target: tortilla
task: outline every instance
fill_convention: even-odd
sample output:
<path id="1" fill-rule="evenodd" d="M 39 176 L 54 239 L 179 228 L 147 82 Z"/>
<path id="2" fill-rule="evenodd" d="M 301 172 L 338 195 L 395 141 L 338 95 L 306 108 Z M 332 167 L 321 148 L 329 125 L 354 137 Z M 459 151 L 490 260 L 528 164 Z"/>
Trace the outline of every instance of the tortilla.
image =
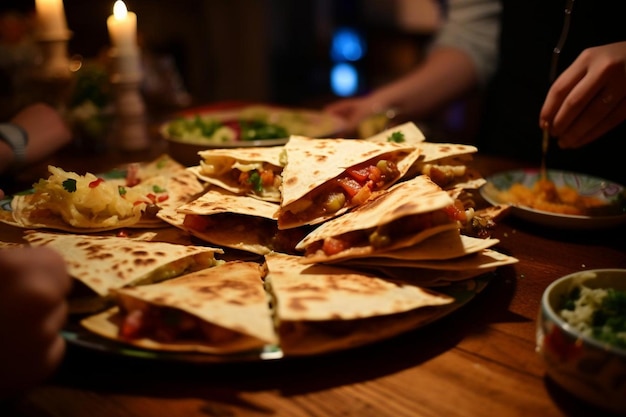
<path id="1" fill-rule="evenodd" d="M 280 193 L 281 175 L 283 168 L 283 163 L 281 159 L 284 149 L 283 147 L 252 147 L 248 148 L 239 148 L 211 149 L 199 152 L 201 160 L 199 165 L 188 168 L 199 179 L 222 188 L 233 193 L 255 197 L 267 201 L 280 202 Z M 271 178 L 261 181 L 262 177 L 271 175 Z M 252 175 L 257 175 L 256 179 Z"/>
<path id="2" fill-rule="evenodd" d="M 407 122 L 387 129 L 365 139 L 365 140 L 373 142 L 385 143 L 390 142 L 405 143 L 407 144 L 418 145 L 425 141 L 425 137 L 422 131 L 412 122 Z"/>
<path id="3" fill-rule="evenodd" d="M 108 300 L 110 290 L 130 286 L 142 285 L 172 278 L 187 272 L 214 266 L 220 262 L 213 256 L 223 250 L 204 246 L 183 245 L 161 242 L 138 240 L 121 237 L 82 235 L 27 231 L 23 237 L 33 246 L 47 246 L 57 250 L 65 260 L 69 274 L 85 286 L 75 286 L 75 293 L 70 298 L 70 309 L 72 313 L 88 312 L 102 307 Z"/>
<path id="4" fill-rule="evenodd" d="M 394 267 L 404 267 L 451 271 L 466 271 L 471 270 L 475 271 L 488 270 L 492 270 L 499 267 L 512 264 L 519 262 L 517 258 L 501 253 L 492 249 L 487 248 L 458 258 L 429 260 L 421 259 L 414 260 L 410 259 L 388 258 L 381 257 L 373 258 L 363 258 L 346 260 L 342 265 L 349 266 L 372 266 L 383 267 L 387 266 Z"/>
<path id="5" fill-rule="evenodd" d="M 419 260 L 444 260 L 458 258 L 481 251 L 494 246 L 500 242 L 497 238 L 478 238 L 464 235 L 457 229 L 453 229 L 444 231 L 428 238 L 423 241 L 412 246 L 384 252 L 380 253 L 375 252 L 369 255 L 370 258 L 381 258 L 418 261 Z"/>
<path id="6" fill-rule="evenodd" d="M 404 266 L 374 265 L 353 265 L 348 261 L 346 267 L 365 272 L 378 274 L 389 279 L 405 281 L 426 288 L 446 287 L 455 284 L 464 283 L 471 289 L 476 283 L 474 279 L 481 277 L 489 278 L 489 274 L 494 272 L 498 268 L 486 268 L 462 270 L 451 270 L 420 268 Z"/>
<path id="7" fill-rule="evenodd" d="M 377 192 L 388 188 L 402 178 L 419 156 L 419 149 L 412 145 L 406 145 L 389 142 L 381 143 L 350 139 L 315 139 L 299 136 L 291 136 L 285 147 L 287 162 L 283 170 L 283 181 L 281 191 L 281 203 L 277 216 L 279 228 L 284 229 L 306 225 L 315 225 L 340 215 L 364 202 L 372 192 Z M 393 162 L 385 165 L 383 174 L 374 179 L 370 179 L 371 172 L 367 170 L 365 178 L 358 180 L 349 172 L 368 168 L 373 165 L 380 172 L 377 162 L 383 160 Z"/>
<path id="8" fill-rule="evenodd" d="M 17 195 L 11 199 L 11 218 L 0 218 L 4 222 L 21 228 L 36 229 L 46 228 L 74 233 L 93 233 L 128 228 L 164 227 L 164 223 L 154 215 L 160 208 L 175 207 L 194 198 L 205 189 L 195 176 L 166 155 L 164 155 L 146 164 L 129 164 L 124 171 L 115 172 L 105 178 L 89 173 L 82 175 L 66 171 L 59 167 L 49 166 L 50 176 L 37 182 L 32 193 Z"/>
<path id="9" fill-rule="evenodd" d="M 161 219 L 177 227 L 182 228 L 198 238 L 215 245 L 249 252 L 261 255 L 274 251 L 289 253 L 296 253 L 295 246 L 310 230 L 303 228 L 296 228 L 282 231 L 278 229 L 276 220 L 273 216 L 277 208 L 277 204 L 246 196 L 236 195 L 220 189 L 211 189 L 195 200 L 178 207 L 176 211 L 166 210 L 160 211 L 158 215 Z"/>
<path id="10" fill-rule="evenodd" d="M 426 176 L 420 176 L 397 184 L 348 213 L 322 224 L 297 244 L 296 249 L 306 251 L 303 263 L 330 262 L 351 258 L 369 256 L 374 253 L 391 251 L 400 248 L 412 246 L 442 231 L 459 229 L 458 222 L 451 217 L 443 210 L 454 206 L 454 200 Z M 324 249 L 324 243 L 331 240 L 344 242 L 342 249 L 328 255 Z"/>
<path id="11" fill-rule="evenodd" d="M 81 324 L 92 332 L 108 338 L 151 350 L 224 354 L 260 349 L 277 341 L 262 278 L 265 272 L 261 265 L 251 262 L 231 261 L 216 267 L 195 272 L 157 284 L 113 290 L 118 306 L 105 312 L 82 320 Z M 122 325 L 124 316 L 136 310 L 143 310 L 142 320 L 146 325 L 154 324 L 155 328 L 133 334 Z M 190 327 L 190 321 L 199 323 L 194 332 L 181 330 L 181 322 Z M 164 334 L 170 335 L 167 339 L 157 336 Z M 181 316 L 193 318 L 183 320 Z"/>
<path id="12" fill-rule="evenodd" d="M 393 336 L 431 321 L 444 314 L 453 306 L 454 298 L 413 285 L 384 279 L 379 276 L 354 271 L 349 269 L 326 265 L 307 266 L 300 263 L 298 257 L 274 253 L 266 255 L 268 271 L 265 281 L 267 290 L 271 294 L 280 346 L 285 355 L 315 354 L 354 347 Z"/>
<path id="13" fill-rule="evenodd" d="M 426 175 L 430 176 L 433 181 L 444 189 L 476 189 L 483 185 L 486 181 L 478 171 L 471 166 L 473 158 L 473 154 L 477 152 L 477 148 L 471 145 L 448 143 L 433 143 L 425 141 L 419 145 L 422 153 L 420 157 L 411 168 L 407 176 Z"/>

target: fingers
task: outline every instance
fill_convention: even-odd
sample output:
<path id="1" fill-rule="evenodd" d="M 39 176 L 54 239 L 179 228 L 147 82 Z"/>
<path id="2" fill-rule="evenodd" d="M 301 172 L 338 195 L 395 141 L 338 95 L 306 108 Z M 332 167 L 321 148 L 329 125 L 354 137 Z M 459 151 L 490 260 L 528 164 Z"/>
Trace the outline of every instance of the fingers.
<path id="1" fill-rule="evenodd" d="M 575 61 L 554 83 L 548 93 L 540 114 L 540 126 L 549 125 L 551 135 L 558 138 L 560 146 L 564 148 L 580 147 L 596 139 L 626 119 L 624 112 L 626 93 L 626 73 L 625 69 L 626 53 L 626 43 L 617 43 L 585 50 Z"/>
<path id="2" fill-rule="evenodd" d="M 616 127 L 626 119 L 626 98 L 622 98 L 622 100 L 610 109 L 609 113 L 599 119 L 595 120 L 588 118 L 582 118 L 573 124 L 570 129 L 558 138 L 558 143 L 561 148 L 576 148 L 592 142 Z M 595 100 L 597 108 L 601 106 L 597 103 L 602 103 L 602 98 Z M 595 110 L 593 112 L 601 115 L 605 111 Z"/>

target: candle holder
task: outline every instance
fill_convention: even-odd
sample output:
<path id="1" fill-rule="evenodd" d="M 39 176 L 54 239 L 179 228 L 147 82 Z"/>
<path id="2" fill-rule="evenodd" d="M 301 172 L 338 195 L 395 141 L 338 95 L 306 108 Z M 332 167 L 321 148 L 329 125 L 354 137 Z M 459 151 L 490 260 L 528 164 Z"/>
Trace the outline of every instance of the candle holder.
<path id="1" fill-rule="evenodd" d="M 68 51 L 68 42 L 71 37 L 71 31 L 63 31 L 50 34 L 42 33 L 38 34 L 37 41 L 39 45 L 40 57 L 31 77 L 33 90 L 34 100 L 38 100 L 46 102 L 62 111 L 66 108 L 67 102 L 71 93 L 73 77 L 72 66 Z"/>
<path id="2" fill-rule="evenodd" d="M 143 77 L 139 63 L 139 54 L 121 55 L 114 50 L 110 54 L 112 65 L 112 74 L 110 79 L 113 91 L 115 108 L 112 135 L 112 144 L 121 151 L 139 151 L 147 149 L 150 145 L 146 119 L 146 107 L 140 91 L 141 82 Z"/>

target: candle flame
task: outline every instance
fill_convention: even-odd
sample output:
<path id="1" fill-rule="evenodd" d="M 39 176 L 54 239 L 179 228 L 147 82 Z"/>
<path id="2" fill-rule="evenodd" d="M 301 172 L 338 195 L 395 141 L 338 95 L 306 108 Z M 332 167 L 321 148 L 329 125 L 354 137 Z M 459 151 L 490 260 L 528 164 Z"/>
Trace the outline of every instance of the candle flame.
<path id="1" fill-rule="evenodd" d="M 113 11 L 114 17 L 119 20 L 124 19 L 126 18 L 127 14 L 127 8 L 125 4 L 122 0 L 117 0 L 114 4 Z"/>

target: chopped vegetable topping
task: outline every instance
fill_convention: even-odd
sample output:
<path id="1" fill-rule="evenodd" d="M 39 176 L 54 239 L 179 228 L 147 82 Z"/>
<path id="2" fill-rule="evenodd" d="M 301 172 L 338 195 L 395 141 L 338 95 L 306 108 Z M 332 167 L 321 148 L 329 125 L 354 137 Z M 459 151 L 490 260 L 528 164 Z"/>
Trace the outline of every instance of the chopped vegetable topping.
<path id="1" fill-rule="evenodd" d="M 77 181 L 74 179 L 70 178 L 68 179 L 67 179 L 62 182 L 63 188 L 67 191 L 71 193 L 74 192 L 76 192 L 77 188 Z"/>
<path id="2" fill-rule="evenodd" d="M 104 182 L 104 180 L 103 178 L 99 178 L 95 180 L 90 182 L 89 185 L 90 188 L 94 188 L 96 187 L 103 182 Z"/>
<path id="3" fill-rule="evenodd" d="M 402 143 L 405 142 L 404 132 L 396 131 L 391 134 L 388 139 L 388 142 Z"/>

